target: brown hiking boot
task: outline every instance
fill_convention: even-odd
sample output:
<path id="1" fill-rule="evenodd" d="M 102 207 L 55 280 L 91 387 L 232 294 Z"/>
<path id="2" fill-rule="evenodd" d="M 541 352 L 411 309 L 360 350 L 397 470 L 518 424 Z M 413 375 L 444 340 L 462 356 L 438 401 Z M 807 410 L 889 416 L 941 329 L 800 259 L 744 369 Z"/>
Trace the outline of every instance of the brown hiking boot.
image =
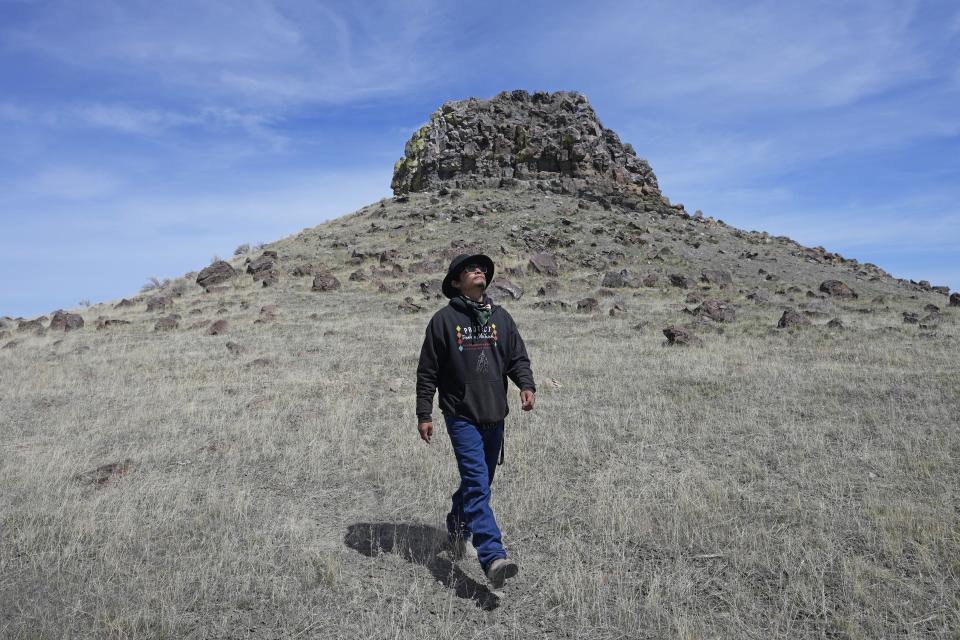
<path id="1" fill-rule="evenodd" d="M 517 575 L 518 571 L 518 566 L 516 562 L 508 558 L 497 558 L 487 568 L 485 572 L 487 577 L 494 589 L 499 589 L 503 587 L 506 580 Z"/>

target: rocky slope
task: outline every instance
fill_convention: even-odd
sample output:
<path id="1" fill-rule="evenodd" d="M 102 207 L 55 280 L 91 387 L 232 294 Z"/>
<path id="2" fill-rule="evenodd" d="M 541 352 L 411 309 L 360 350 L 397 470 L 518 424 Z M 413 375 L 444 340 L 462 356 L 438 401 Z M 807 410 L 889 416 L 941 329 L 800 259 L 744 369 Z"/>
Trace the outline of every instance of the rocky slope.
<path id="1" fill-rule="evenodd" d="M 322 293 L 342 289 L 383 297 L 386 306 L 410 312 L 436 307 L 440 280 L 452 255 L 472 251 L 488 252 L 499 265 L 498 276 L 490 289 L 491 296 L 558 312 L 630 313 L 630 299 L 655 290 L 697 316 L 729 324 L 739 308 L 769 308 L 767 324 L 792 323 L 789 311 L 814 320 L 837 316 L 843 306 L 865 313 L 889 314 L 891 323 L 914 323 L 934 331 L 946 307 L 960 305 L 960 296 L 944 287 L 892 278 L 877 266 L 765 233 L 743 231 L 697 211 L 693 216 L 661 194 L 652 168 L 600 122 L 584 95 L 562 92 L 551 94 L 514 91 L 490 99 L 446 102 L 407 143 L 405 155 L 397 164 L 392 183 L 396 196 L 267 246 L 265 251 L 244 253 L 114 306 L 141 308 L 160 331 L 201 325 L 184 319 L 180 298 L 192 291 L 206 294 L 189 302 L 199 307 L 206 298 L 229 299 L 240 287 L 286 292 Z M 97 304 L 85 312 L 54 318 L 4 319 L 0 331 L 6 347 L 14 348 L 27 335 L 84 328 L 113 328 L 117 310 Z M 727 305 L 727 312 L 711 313 L 700 306 L 703 301 Z"/>

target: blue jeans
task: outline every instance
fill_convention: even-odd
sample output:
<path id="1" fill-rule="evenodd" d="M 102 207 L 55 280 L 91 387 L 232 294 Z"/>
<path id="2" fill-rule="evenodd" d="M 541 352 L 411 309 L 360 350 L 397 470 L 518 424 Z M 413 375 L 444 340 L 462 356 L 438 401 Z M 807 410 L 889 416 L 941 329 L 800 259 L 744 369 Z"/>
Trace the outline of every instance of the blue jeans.
<path id="1" fill-rule="evenodd" d="M 481 566 L 485 570 L 493 560 L 507 556 L 502 544 L 501 535 L 490 506 L 491 486 L 493 480 L 503 440 L 504 420 L 482 429 L 465 420 L 444 416 L 456 458 L 461 480 L 459 487 L 452 497 L 452 507 L 447 517 L 447 531 L 452 536 L 462 536 L 470 539 L 477 550 Z"/>

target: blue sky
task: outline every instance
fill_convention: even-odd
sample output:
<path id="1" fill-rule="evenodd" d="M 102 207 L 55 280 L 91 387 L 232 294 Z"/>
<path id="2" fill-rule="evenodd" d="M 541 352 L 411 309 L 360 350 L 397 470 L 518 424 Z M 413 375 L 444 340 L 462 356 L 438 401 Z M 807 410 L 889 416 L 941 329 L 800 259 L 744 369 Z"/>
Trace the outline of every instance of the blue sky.
<path id="1" fill-rule="evenodd" d="M 502 90 L 577 90 L 587 95 L 603 122 L 650 161 L 668 197 L 742 228 L 768 231 L 880 265 L 894 275 L 960 287 L 960 5 L 953 1 L 785 2 L 333 2 L 273 1 L 137 2 L 0 0 L 0 249 L 8 268 L 0 283 L 0 315 L 29 316 L 136 293 L 149 276 L 171 277 L 204 267 L 213 255 L 229 256 L 239 243 L 275 240 L 389 195 L 390 172 L 408 137 L 444 100 L 492 96 Z"/>

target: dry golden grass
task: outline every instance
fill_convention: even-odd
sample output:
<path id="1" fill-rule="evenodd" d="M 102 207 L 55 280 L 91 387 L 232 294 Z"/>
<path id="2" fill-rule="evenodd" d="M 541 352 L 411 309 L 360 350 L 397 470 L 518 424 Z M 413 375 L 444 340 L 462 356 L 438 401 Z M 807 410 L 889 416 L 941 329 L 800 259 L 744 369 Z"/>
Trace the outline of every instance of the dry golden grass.
<path id="1" fill-rule="evenodd" d="M 259 304 L 231 308 L 229 335 L 210 337 L 198 330 L 156 334 L 149 323 L 68 334 L 58 346 L 40 337 L 0 354 L 0 483 L 0 636 L 5 638 L 484 637 L 684 638 L 955 637 L 960 624 L 958 480 L 960 374 L 955 343 L 895 326 L 893 314 L 835 335 L 817 327 L 793 333 L 766 330 L 778 318 L 774 311 L 752 311 L 700 349 L 665 349 L 658 329 L 677 317 L 664 295 L 652 290 L 633 300 L 627 318 L 550 313 L 508 304 L 526 339 L 540 388 L 536 411 L 521 415 L 513 389 L 504 464 L 495 483 L 495 511 L 522 571 L 497 607 L 471 561 L 450 562 L 438 535 L 457 473 L 443 432 L 429 448 L 415 436 L 414 367 L 427 317 L 384 310 L 384 299 L 354 292 L 283 295 L 280 319 L 255 325 Z M 97 488 L 74 475 L 129 457 L 135 468 Z M 237 358 L 223 347 L 229 339 L 249 349 Z M 256 289 L 238 287 L 237 298 L 254 296 Z M 247 366 L 259 357 L 272 359 L 268 366 Z"/>
<path id="2" fill-rule="evenodd" d="M 774 330 L 787 296 L 756 306 L 732 290 L 739 317 L 721 333 L 702 327 L 703 348 L 664 348 L 662 327 L 687 322 L 683 291 L 667 288 L 622 290 L 629 312 L 623 317 L 540 311 L 529 295 L 544 280 L 525 276 L 526 297 L 507 304 L 527 343 L 539 389 L 536 411 L 523 414 L 512 386 L 504 464 L 494 484 L 494 505 L 507 547 L 522 569 L 497 601 L 474 561 L 455 561 L 443 547 L 443 518 L 458 475 L 438 411 L 433 446 L 417 439 L 414 410 L 414 371 L 428 315 L 444 302 L 419 298 L 415 278 L 401 294 L 377 294 L 375 282 L 349 283 L 345 240 L 365 251 L 399 246 L 406 262 L 432 256 L 465 232 L 441 219 L 459 205 L 413 196 L 408 209 L 374 206 L 272 245 L 285 260 L 279 285 L 264 290 L 242 275 L 224 293 L 203 294 L 192 284 L 175 303 L 180 329 L 155 333 L 156 313 L 97 305 L 83 311 L 88 327 L 65 335 L 13 336 L 22 343 L 0 357 L 0 638 L 47 638 L 957 638 L 960 627 L 960 356 L 957 309 L 948 309 L 936 332 L 901 323 L 900 311 L 920 309 L 934 294 L 915 296 L 892 281 L 857 278 L 857 302 L 813 301 L 847 329 Z M 716 266 L 754 245 L 778 280 L 767 287 L 808 286 L 836 273 L 853 282 L 853 268 L 792 260 L 790 244 L 738 236 L 723 226 L 637 216 L 651 244 L 626 247 L 623 263 L 639 272 Z M 596 292 L 597 273 L 577 265 L 578 254 L 613 247 L 610 236 L 594 232 L 610 215 L 552 196 L 507 196 L 495 193 L 500 202 L 466 227 L 503 267 L 525 265 L 522 229 L 497 253 L 515 219 L 536 232 L 536 217 L 573 211 L 584 230 L 566 252 L 560 297 L 568 302 Z M 312 294 L 308 280 L 286 275 L 291 266 L 312 259 L 333 267 L 345 289 Z M 739 260 L 733 276 L 745 292 L 756 286 L 758 262 Z M 97 484 L 82 473 L 129 459 L 128 471 Z M 397 303 L 411 293 L 428 311 L 410 316 L 397 311 Z M 224 318 L 227 333 L 210 337 L 198 323 Z M 97 331 L 93 319 L 100 314 L 133 322 Z M 279 318 L 257 323 L 264 304 L 278 304 Z M 441 217 L 410 223 L 410 214 L 432 209 Z M 703 228 L 704 246 L 694 247 L 683 240 Z M 664 262 L 649 257 L 662 246 L 674 247 Z M 238 357 L 224 347 L 229 340 L 246 347 Z M 484 205 L 474 193 L 457 202 Z"/>

